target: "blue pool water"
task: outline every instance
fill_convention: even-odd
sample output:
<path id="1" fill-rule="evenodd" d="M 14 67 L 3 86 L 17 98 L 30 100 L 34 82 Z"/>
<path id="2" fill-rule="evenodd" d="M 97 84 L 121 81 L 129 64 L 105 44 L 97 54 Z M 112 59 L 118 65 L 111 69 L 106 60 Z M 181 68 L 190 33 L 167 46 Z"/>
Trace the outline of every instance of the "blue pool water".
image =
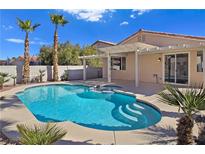
<path id="1" fill-rule="evenodd" d="M 20 99 L 39 121 L 46 122 L 54 122 L 71 121 L 75 123 L 83 126 L 97 129 L 108 130 L 131 130 L 136 129 L 145 128 L 156 123 L 160 121 L 161 115 L 159 111 L 152 107 L 144 103 L 136 101 L 135 97 L 118 93 L 106 93 L 96 92 L 92 90 L 87 86 L 75 85 L 66 85 L 62 84 L 58 85 L 53 85 L 41 86 L 29 88 L 15 95 Z"/>

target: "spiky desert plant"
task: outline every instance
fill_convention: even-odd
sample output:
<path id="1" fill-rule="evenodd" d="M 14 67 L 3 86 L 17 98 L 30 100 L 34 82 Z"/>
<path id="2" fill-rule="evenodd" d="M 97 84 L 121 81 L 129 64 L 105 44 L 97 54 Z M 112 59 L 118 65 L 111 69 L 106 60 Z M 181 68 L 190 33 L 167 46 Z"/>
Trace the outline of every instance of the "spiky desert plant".
<path id="1" fill-rule="evenodd" d="M 43 76 L 45 76 L 45 70 L 41 70 L 40 68 L 39 73 L 40 74 L 39 77 L 40 82 L 43 82 Z"/>
<path id="2" fill-rule="evenodd" d="M 197 113 L 200 110 L 205 109 L 205 88 L 204 90 L 203 85 L 199 88 L 189 88 L 181 89 L 168 85 L 166 85 L 165 88 L 166 90 L 159 93 L 159 99 L 160 101 L 170 105 L 173 105 L 178 106 L 180 112 L 181 109 L 184 113 L 184 114 L 179 120 L 177 126 L 177 144 L 181 144 L 179 145 L 186 144 L 191 144 L 193 143 L 193 139 L 192 130 L 194 125 L 193 114 Z"/>
<path id="3" fill-rule="evenodd" d="M 20 134 L 20 138 L 19 140 L 21 144 L 28 145 L 49 145 L 54 143 L 59 140 L 64 136 L 66 135 L 66 132 L 63 130 L 57 127 L 56 124 L 52 124 L 48 123 L 47 124 L 43 126 L 39 126 L 35 125 L 34 126 L 33 128 L 27 127 L 27 126 L 23 124 L 17 125 L 17 128 Z"/>
<path id="4" fill-rule="evenodd" d="M 0 72 L 0 89 L 2 89 L 4 84 L 5 83 L 9 81 L 11 79 L 7 78 L 10 76 L 9 75 L 8 73 L 4 73 Z"/>
<path id="5" fill-rule="evenodd" d="M 68 23 L 68 21 L 64 19 L 63 15 L 53 14 L 51 14 L 50 17 L 51 21 L 55 26 L 54 39 L 54 43 L 53 58 L 53 79 L 54 81 L 58 81 L 58 25 L 64 26 L 64 25 Z"/>
<path id="6" fill-rule="evenodd" d="M 17 76 L 13 75 L 11 77 L 13 80 L 13 86 L 16 86 L 16 80 Z"/>
<path id="7" fill-rule="evenodd" d="M 24 45 L 24 59 L 23 74 L 23 83 L 27 83 L 29 82 L 30 74 L 30 69 L 29 65 L 30 61 L 29 48 L 29 33 L 35 31 L 35 30 L 39 25 L 40 27 L 40 24 L 36 24 L 32 25 L 32 22 L 29 20 L 22 21 L 21 19 L 17 18 L 17 23 L 21 30 L 26 32 L 25 40 Z"/>

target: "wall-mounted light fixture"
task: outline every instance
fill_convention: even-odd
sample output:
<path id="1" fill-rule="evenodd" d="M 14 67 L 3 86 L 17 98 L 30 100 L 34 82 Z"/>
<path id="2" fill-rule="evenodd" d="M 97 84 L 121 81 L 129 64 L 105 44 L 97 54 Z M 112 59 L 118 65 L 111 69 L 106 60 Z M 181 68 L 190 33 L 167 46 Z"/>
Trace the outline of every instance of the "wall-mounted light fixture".
<path id="1" fill-rule="evenodd" d="M 161 62 L 161 57 L 160 57 L 156 60 L 159 62 Z"/>

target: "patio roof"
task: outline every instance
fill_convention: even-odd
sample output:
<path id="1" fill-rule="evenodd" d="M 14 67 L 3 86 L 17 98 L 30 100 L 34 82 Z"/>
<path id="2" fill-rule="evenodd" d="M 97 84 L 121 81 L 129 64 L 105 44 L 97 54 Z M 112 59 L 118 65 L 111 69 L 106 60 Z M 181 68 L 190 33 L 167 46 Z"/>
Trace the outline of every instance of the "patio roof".
<path id="1" fill-rule="evenodd" d="M 122 45 L 118 45 L 109 47 L 99 48 L 98 50 L 102 52 L 106 52 L 107 54 L 107 52 L 111 54 L 114 53 L 121 53 L 130 52 L 137 51 L 141 50 L 146 49 L 156 48 L 158 46 L 154 46 L 152 45 L 139 42 L 135 42 L 137 43 L 131 43 Z"/>
<path id="2" fill-rule="evenodd" d="M 139 42 L 135 42 L 137 43 L 123 44 L 125 45 L 119 45 L 108 47 L 100 48 L 96 49 L 104 53 L 100 54 L 85 56 L 78 57 L 81 59 L 87 59 L 100 58 L 104 58 L 108 56 L 108 54 L 113 55 L 121 54 L 131 52 L 137 52 L 140 54 L 148 54 L 161 53 L 165 53 L 181 51 L 188 50 L 186 49 L 193 50 L 205 50 L 205 43 L 200 43 L 191 45 L 189 44 L 183 44 L 175 46 L 159 47 L 143 43 Z"/>
<path id="3" fill-rule="evenodd" d="M 94 55 L 90 55 L 84 56 L 79 56 L 80 59 L 92 59 L 99 58 L 103 58 L 107 57 L 107 54 L 98 54 Z"/>
<path id="4" fill-rule="evenodd" d="M 195 49 L 205 49 L 205 43 L 200 42 L 202 43 L 192 44 L 183 44 L 175 46 L 170 46 L 162 47 L 154 46 L 152 45 L 139 42 L 135 42 L 137 43 L 133 43 L 121 45 L 111 46 L 112 47 L 99 48 L 98 50 L 103 52 L 112 54 L 113 53 L 123 53 L 136 51 L 137 52 L 140 54 L 157 53 L 162 53 L 167 52 L 180 50 Z"/>
<path id="5" fill-rule="evenodd" d="M 186 49 L 193 50 L 204 50 L 205 48 L 205 43 L 200 43 L 196 44 L 192 44 L 194 45 L 187 44 L 183 44 L 175 46 L 160 47 L 150 48 L 146 48 L 140 51 L 139 50 L 139 54 L 143 54 L 156 53 L 163 53 L 174 52 L 188 50 Z"/>

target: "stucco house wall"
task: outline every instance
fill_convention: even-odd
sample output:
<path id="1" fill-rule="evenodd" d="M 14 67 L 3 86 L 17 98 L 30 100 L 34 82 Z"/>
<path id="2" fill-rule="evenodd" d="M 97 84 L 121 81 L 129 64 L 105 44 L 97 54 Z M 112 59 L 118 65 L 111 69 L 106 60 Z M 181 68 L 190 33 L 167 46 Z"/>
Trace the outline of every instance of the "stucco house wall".
<path id="1" fill-rule="evenodd" d="M 172 36 L 166 35 L 155 34 L 143 32 L 139 32 L 139 33 L 129 39 L 128 39 L 121 43 L 121 44 L 125 44 L 138 42 L 142 42 L 144 43 L 153 45 L 161 47 L 170 46 L 175 46 L 181 44 L 190 44 L 194 45 L 195 44 L 199 44 L 201 42 L 205 42 L 205 40 L 199 39 L 194 39 L 183 37 Z"/>
<path id="2" fill-rule="evenodd" d="M 157 61 L 159 57 L 160 58 L 162 59 L 162 54 L 144 54 L 139 56 L 139 78 L 140 82 L 144 82 L 157 83 L 162 83 L 162 61 Z M 156 78 L 154 75 L 155 73 L 157 76 Z"/>
<path id="3" fill-rule="evenodd" d="M 203 80 L 203 72 L 197 72 L 197 51 L 190 51 L 190 84 L 194 85 L 196 84 L 200 85 L 198 84 L 202 84 Z"/>

